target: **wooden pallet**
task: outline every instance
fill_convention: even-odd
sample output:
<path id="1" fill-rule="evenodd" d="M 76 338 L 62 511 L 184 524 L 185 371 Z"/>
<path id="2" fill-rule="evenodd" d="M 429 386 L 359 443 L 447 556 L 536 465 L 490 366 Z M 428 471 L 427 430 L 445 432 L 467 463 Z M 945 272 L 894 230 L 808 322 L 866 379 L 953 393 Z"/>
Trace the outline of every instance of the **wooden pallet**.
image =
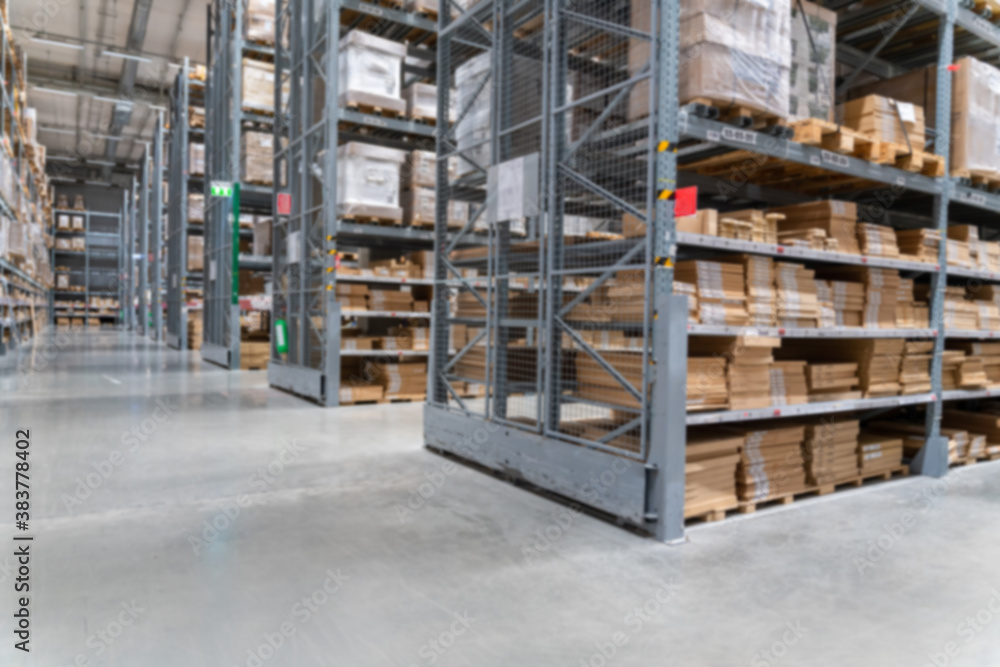
<path id="1" fill-rule="evenodd" d="M 973 187 L 991 190 L 995 190 L 1000 189 L 1000 173 L 980 170 L 958 169 L 953 169 L 951 174 L 953 178 L 957 178 L 962 181 Z"/>
<path id="2" fill-rule="evenodd" d="M 345 106 L 350 110 L 363 113 L 369 115 L 376 115 L 391 118 L 403 118 L 403 113 L 397 110 L 373 105 L 362 104 L 355 102 L 348 102 Z"/>
<path id="3" fill-rule="evenodd" d="M 730 101 L 704 97 L 696 97 L 683 103 L 682 106 L 691 105 L 697 105 L 703 108 L 696 110 L 700 115 L 748 129 L 763 130 L 769 130 L 777 134 L 790 137 L 792 132 L 787 119 L 776 115 L 766 110 L 762 110 L 751 106 L 734 104 Z M 787 128 L 782 131 L 777 128 Z"/>
<path id="4" fill-rule="evenodd" d="M 426 401 L 426 393 L 418 393 L 416 394 L 399 394 L 389 397 L 385 397 L 377 403 L 383 404 L 398 403 L 421 402 Z"/>
<path id="5" fill-rule="evenodd" d="M 251 105 L 242 105 L 242 110 L 247 113 L 255 114 L 273 118 L 275 114 L 274 109 L 272 108 L 255 107 Z"/>
<path id="6" fill-rule="evenodd" d="M 685 517 L 685 524 L 688 525 L 703 523 L 711 523 L 721 521 L 725 519 L 730 511 L 738 510 L 739 504 L 725 504 L 712 509 L 704 511 L 700 511 L 694 514 Z"/>
<path id="7" fill-rule="evenodd" d="M 741 514 L 748 514 L 770 506 L 791 504 L 796 500 L 800 500 L 810 497 L 827 495 L 840 489 L 849 487 L 853 488 L 862 486 L 867 480 L 877 480 L 886 481 L 891 480 L 894 476 L 905 477 L 909 475 L 909 466 L 903 465 L 884 472 L 867 474 L 834 483 L 808 487 L 802 490 L 776 495 L 760 501 L 740 501 L 737 511 Z"/>
<path id="8" fill-rule="evenodd" d="M 416 115 L 409 117 L 409 119 L 419 123 L 428 125 L 432 126 L 436 126 L 436 116 L 434 117 L 422 115 Z"/>
<path id="9" fill-rule="evenodd" d="M 346 214 L 339 216 L 342 220 L 360 224 L 368 224 L 382 226 L 404 226 L 401 219 L 397 219 L 372 216 L 364 216 L 353 214 Z"/>
<path id="10" fill-rule="evenodd" d="M 920 150 L 912 150 L 904 144 L 886 142 L 863 135 L 856 130 L 821 119 L 810 118 L 791 123 L 795 133 L 793 141 L 872 162 L 894 166 L 905 171 L 933 177 L 944 177 L 944 161 L 942 157 Z"/>

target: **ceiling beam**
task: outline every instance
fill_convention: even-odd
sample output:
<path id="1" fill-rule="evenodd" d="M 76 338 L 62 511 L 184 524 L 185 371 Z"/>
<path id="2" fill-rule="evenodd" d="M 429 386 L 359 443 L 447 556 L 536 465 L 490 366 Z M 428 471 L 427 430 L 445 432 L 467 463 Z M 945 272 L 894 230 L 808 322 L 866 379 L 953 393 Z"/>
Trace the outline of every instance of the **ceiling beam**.
<path id="1" fill-rule="evenodd" d="M 135 52 L 141 50 L 144 43 L 151 10 L 152 0 L 136 0 L 133 9 L 126 46 L 127 52 Z M 132 60 L 127 60 L 122 66 L 122 72 L 118 87 L 118 95 L 124 99 L 131 99 L 134 93 L 139 62 Z M 114 137 L 120 137 L 123 130 L 131 121 L 134 106 L 130 104 L 115 104 L 108 134 Z M 105 158 L 110 161 L 115 159 L 120 141 L 120 138 L 114 138 L 107 141 L 105 152 Z M 110 177 L 110 168 L 105 168 L 105 178 Z"/>

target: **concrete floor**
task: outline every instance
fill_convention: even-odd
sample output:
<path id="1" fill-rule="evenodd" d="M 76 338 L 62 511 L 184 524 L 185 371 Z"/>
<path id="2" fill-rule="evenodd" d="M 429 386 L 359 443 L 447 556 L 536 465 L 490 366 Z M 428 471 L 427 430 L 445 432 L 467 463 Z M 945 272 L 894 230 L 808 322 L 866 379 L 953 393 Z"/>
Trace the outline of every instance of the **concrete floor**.
<path id="1" fill-rule="evenodd" d="M 197 354 L 179 353 L 128 334 L 81 334 L 34 352 L 40 370 L 22 374 L 14 364 L 29 362 L 24 351 L 2 359 L 0 418 L 3 428 L 0 539 L 11 545 L 15 427 L 32 429 L 32 653 L 13 651 L 12 613 L 2 613 L 0 664 L 57 667 L 76 665 L 251 667 L 263 665 L 360 667 L 562 665 L 569 667 L 613 665 L 982 666 L 1000 665 L 1000 464 L 983 464 L 952 472 L 945 482 L 916 478 L 873 486 L 689 531 L 688 545 L 666 547 L 439 457 L 421 448 L 421 404 L 324 410 L 267 387 L 265 373 L 230 373 L 201 363 Z M 13 548 L 1 547 L 0 566 L 5 611 L 13 606 Z"/>

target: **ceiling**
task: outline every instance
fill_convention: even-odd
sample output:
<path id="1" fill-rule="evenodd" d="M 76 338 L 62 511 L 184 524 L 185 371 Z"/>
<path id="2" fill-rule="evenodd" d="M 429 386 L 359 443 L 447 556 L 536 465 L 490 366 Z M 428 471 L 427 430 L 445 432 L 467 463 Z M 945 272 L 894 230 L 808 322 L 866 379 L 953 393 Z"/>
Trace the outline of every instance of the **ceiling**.
<path id="1" fill-rule="evenodd" d="M 43 3 L 33 0 L 10 0 L 9 15 L 16 42 L 25 50 L 28 66 L 28 105 L 37 109 L 39 142 L 46 146 L 50 157 L 67 157 L 73 160 L 50 160 L 50 175 L 55 171 L 74 178 L 124 182 L 143 154 L 144 144 L 152 139 L 157 115 L 169 107 L 169 89 L 185 56 L 193 63 L 206 62 L 206 0 L 53 0 Z"/>

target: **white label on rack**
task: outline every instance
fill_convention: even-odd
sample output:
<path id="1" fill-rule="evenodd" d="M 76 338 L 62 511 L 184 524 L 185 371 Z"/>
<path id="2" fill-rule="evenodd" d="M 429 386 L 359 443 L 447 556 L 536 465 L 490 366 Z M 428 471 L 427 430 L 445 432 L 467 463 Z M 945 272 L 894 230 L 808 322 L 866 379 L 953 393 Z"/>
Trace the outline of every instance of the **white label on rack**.
<path id="1" fill-rule="evenodd" d="M 714 142 L 718 142 L 721 138 L 719 133 L 715 131 L 709 130 L 706 134 L 708 141 Z"/>
<path id="2" fill-rule="evenodd" d="M 287 253 L 287 264 L 294 264 L 299 262 L 301 258 L 301 231 L 289 233 L 286 241 Z"/>
<path id="3" fill-rule="evenodd" d="M 727 127 L 722 129 L 722 137 L 729 140 L 753 145 L 757 145 L 757 133 L 753 131 Z"/>
<path id="4" fill-rule="evenodd" d="M 901 187 L 905 186 L 905 177 L 901 176 L 898 176 L 895 181 L 896 185 Z"/>
<path id="5" fill-rule="evenodd" d="M 846 168 L 851 164 L 847 156 L 842 155 L 825 150 L 821 151 L 822 162 Z"/>
<path id="6" fill-rule="evenodd" d="M 916 122 L 916 115 L 914 106 L 912 103 L 902 102 L 896 102 L 900 118 L 904 122 Z"/>
<path id="7" fill-rule="evenodd" d="M 210 260 L 209 269 L 209 280 L 212 281 L 216 280 L 217 271 L 217 267 L 216 260 Z"/>
<path id="8" fill-rule="evenodd" d="M 810 164 L 815 166 L 819 166 L 821 165 L 821 161 L 819 156 L 813 155 L 811 156 L 810 157 Z"/>
<path id="9" fill-rule="evenodd" d="M 171 278 L 171 282 L 172 288 L 177 288 L 178 284 L 178 277 L 176 273 L 174 273 Z"/>

